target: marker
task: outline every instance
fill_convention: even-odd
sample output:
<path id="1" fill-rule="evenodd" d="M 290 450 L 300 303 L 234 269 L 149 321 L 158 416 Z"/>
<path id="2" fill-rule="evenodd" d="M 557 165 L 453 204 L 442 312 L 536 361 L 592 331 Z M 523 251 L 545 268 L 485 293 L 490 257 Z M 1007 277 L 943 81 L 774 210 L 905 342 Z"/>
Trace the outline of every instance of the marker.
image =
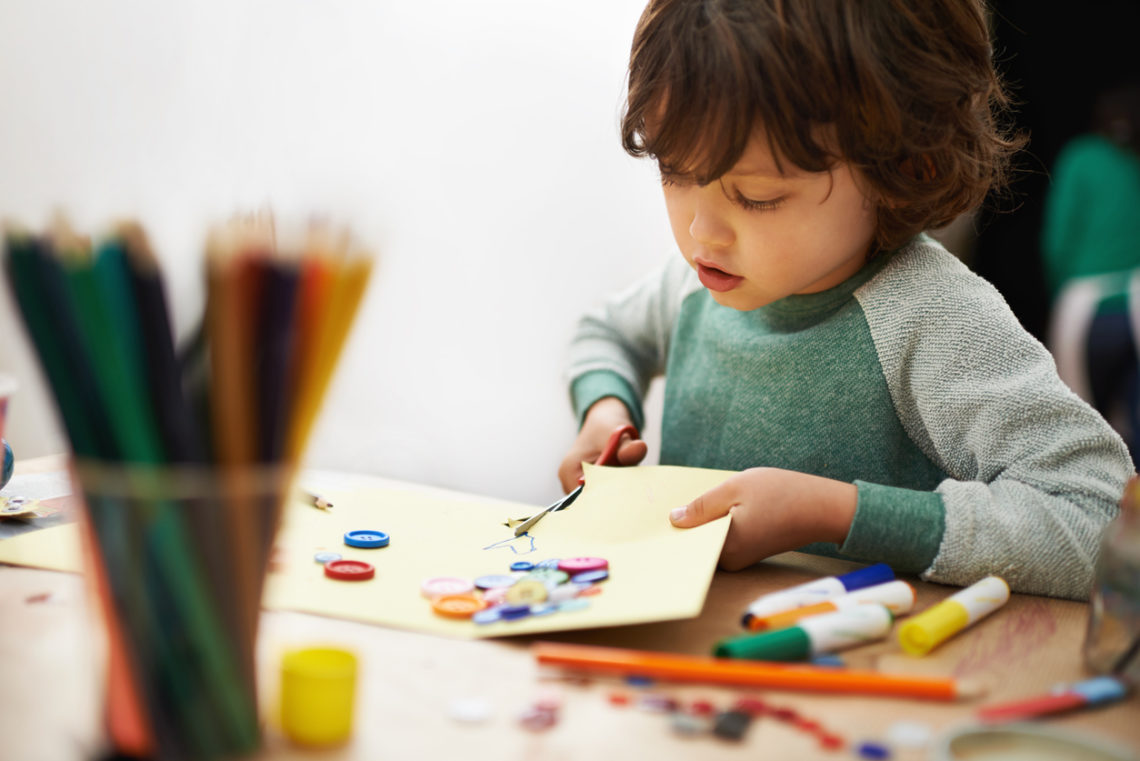
<path id="1" fill-rule="evenodd" d="M 741 636 L 721 641 L 713 649 L 714 657 L 767 661 L 800 661 L 822 654 L 834 652 L 885 638 L 890 631 L 894 618 L 887 607 L 879 603 L 868 602 L 855 605 L 849 610 L 828 613 L 803 619 L 793 626 L 771 631 Z"/>
<path id="2" fill-rule="evenodd" d="M 845 594 L 854 590 L 876 585 L 894 580 L 894 571 L 884 563 L 878 563 L 843 575 L 819 578 L 813 581 L 759 597 L 750 604 L 742 619 L 743 627 L 748 628 L 752 617 L 765 617 L 786 611 L 819 603 Z"/>
<path id="3" fill-rule="evenodd" d="M 911 585 L 904 581 L 897 580 L 860 589 L 830 600 L 768 616 L 754 616 L 749 620 L 748 628 L 753 631 L 774 630 L 791 626 L 805 618 L 833 612 L 850 610 L 855 606 L 867 603 L 878 603 L 886 606 L 895 617 L 912 611 L 916 598 L 915 591 Z"/>
<path id="4" fill-rule="evenodd" d="M 891 673 L 810 665 L 729 660 L 700 656 L 551 642 L 539 642 L 531 647 L 537 664 L 576 671 L 625 676 L 634 675 L 679 682 L 712 684 L 771 689 L 801 690 L 822 693 L 840 693 L 920 698 L 951 701 L 966 697 L 976 697 L 982 689 L 982 685 L 949 677 Z"/>
<path id="5" fill-rule="evenodd" d="M 901 647 L 911 655 L 921 656 L 927 654 L 941 643 L 1004 605 L 1009 600 L 1010 590 L 1005 581 L 997 576 L 989 576 L 955 594 L 907 621 L 899 627 L 898 636 Z"/>
<path id="6" fill-rule="evenodd" d="M 978 710 L 977 715 L 983 721 L 991 723 L 1006 722 L 1034 718 L 1089 706 L 1112 702 L 1126 697 L 1129 689 L 1120 679 L 1108 676 L 1101 676 L 1064 686 L 1047 694 L 1017 701 L 984 707 Z"/>

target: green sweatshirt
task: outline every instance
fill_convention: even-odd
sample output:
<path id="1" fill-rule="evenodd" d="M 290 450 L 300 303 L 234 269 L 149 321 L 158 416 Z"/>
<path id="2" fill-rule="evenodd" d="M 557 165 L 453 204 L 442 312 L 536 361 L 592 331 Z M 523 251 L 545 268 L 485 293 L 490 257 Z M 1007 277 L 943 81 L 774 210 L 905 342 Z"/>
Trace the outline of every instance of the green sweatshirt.
<path id="1" fill-rule="evenodd" d="M 718 306 L 681 256 L 583 318 L 572 344 L 569 373 L 573 403 L 580 418 L 601 397 L 621 398 L 639 425 L 643 422 L 641 399 L 652 377 L 665 373 L 661 463 L 738 470 L 764 465 L 801 471 L 857 484 L 859 505 L 844 545 L 815 544 L 802 549 L 866 562 L 881 561 L 933 581 L 966 586 L 988 574 L 1000 575 L 1017 591 L 1082 599 L 1088 596 L 1101 529 L 1117 512 L 1117 502 L 1133 468 L 1124 444 L 1102 418 L 1058 380 L 1050 354 L 1022 328 L 996 290 L 925 235 L 903 248 L 873 261 L 848 281 L 822 293 L 792 296 L 750 312 Z"/>
<path id="2" fill-rule="evenodd" d="M 1131 271 L 1140 265 L 1140 155 L 1098 135 L 1084 135 L 1071 140 L 1059 154 L 1052 172 L 1052 181 L 1046 201 L 1042 239 L 1044 268 L 1051 295 L 1055 297 L 1062 287 L 1072 279 L 1123 272 L 1121 279 L 1125 284 Z M 1125 285 L 1118 289 L 1122 293 L 1127 289 Z"/>

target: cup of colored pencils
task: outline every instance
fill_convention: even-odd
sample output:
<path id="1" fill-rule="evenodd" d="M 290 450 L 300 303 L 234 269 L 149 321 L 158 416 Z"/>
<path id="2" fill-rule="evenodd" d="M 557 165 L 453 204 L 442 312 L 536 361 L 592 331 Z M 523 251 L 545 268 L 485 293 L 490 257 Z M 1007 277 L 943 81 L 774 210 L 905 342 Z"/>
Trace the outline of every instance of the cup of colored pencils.
<path id="1" fill-rule="evenodd" d="M 350 247 L 349 237 L 314 225 L 294 244 L 279 247 L 271 217 L 239 217 L 210 234 L 206 255 L 207 300 L 201 325 L 184 347 L 176 347 L 160 266 L 139 224 L 121 223 L 94 243 L 59 224 L 42 236 L 8 228 L 3 255 L 7 280 L 48 381 L 71 446 L 73 479 L 86 504 L 83 525 L 90 570 L 109 637 L 107 729 L 114 750 L 131 756 L 185 759 L 218 758 L 249 753 L 260 745 L 254 650 L 263 584 L 281 514 L 308 437 L 370 276 L 373 259 Z"/>

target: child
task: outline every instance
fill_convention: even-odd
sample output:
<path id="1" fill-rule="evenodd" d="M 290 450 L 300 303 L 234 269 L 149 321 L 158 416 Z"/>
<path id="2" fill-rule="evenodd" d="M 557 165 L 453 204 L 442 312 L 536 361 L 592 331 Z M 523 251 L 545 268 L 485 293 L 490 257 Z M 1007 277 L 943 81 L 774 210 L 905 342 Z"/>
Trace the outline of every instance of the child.
<path id="1" fill-rule="evenodd" d="M 840 2 L 832 0 L 651 0 L 634 35 L 622 135 L 626 151 L 658 161 L 671 227 L 681 255 L 583 319 L 571 347 L 571 394 L 582 428 L 558 475 L 568 490 L 617 425 L 642 422 L 641 397 L 654 374 L 666 374 L 660 462 L 742 471 L 669 516 L 675 526 L 688 527 L 733 514 L 720 565 L 732 570 L 796 548 L 867 562 L 880 561 L 930 580 L 963 586 L 995 573 L 1023 592 L 1087 599 L 1101 529 L 1114 515 L 1132 464 L 1119 436 L 1059 381 L 1048 352 L 1021 328 L 999 294 L 922 231 L 947 224 L 998 185 L 1018 140 L 1002 134 L 994 115 L 1006 103 L 992 65 L 984 8 L 975 0 Z M 620 464 L 635 464 L 646 454 L 643 441 L 625 441 L 619 453 Z"/>

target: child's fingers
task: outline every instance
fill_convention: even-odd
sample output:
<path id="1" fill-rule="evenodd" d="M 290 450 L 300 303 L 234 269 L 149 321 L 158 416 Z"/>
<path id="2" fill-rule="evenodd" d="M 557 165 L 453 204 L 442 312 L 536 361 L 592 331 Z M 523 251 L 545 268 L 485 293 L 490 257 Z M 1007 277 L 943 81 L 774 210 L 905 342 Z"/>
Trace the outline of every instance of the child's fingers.
<path id="1" fill-rule="evenodd" d="M 636 465 L 644 459 L 648 450 L 647 444 L 642 439 L 634 439 L 622 444 L 617 453 L 617 458 L 618 464 L 623 466 Z"/>
<path id="2" fill-rule="evenodd" d="M 564 493 L 569 493 L 572 489 L 576 488 L 583 473 L 582 460 L 574 455 L 570 455 L 563 462 L 559 469 L 558 475 L 560 483 L 563 489 Z"/>
<path id="3" fill-rule="evenodd" d="M 685 528 L 697 526 L 722 517 L 728 514 L 736 502 L 734 492 L 729 484 L 724 484 L 705 493 L 693 500 L 689 504 L 673 509 L 670 513 L 670 520 L 675 526 Z"/>

